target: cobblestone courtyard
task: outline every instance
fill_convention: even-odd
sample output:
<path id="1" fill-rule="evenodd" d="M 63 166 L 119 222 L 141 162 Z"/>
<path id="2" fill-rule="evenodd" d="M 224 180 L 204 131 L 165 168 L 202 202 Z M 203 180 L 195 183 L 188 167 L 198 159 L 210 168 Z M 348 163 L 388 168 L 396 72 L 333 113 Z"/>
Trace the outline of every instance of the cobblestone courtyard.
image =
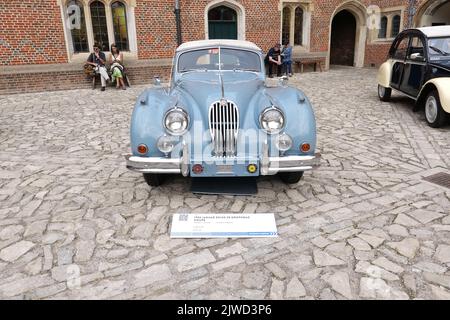
<path id="1" fill-rule="evenodd" d="M 152 189 L 146 185 L 141 175 L 127 171 L 121 154 L 129 151 L 129 124 L 134 101 L 144 87 L 135 87 L 125 92 L 108 88 L 107 92 L 86 90 L 5 96 L 0 96 L 0 298 L 41 299 L 61 298 L 234 299 L 369 299 L 450 299 L 450 190 L 421 180 L 423 176 L 439 171 L 450 172 L 450 125 L 440 129 L 428 128 L 423 113 L 413 113 L 411 101 L 395 94 L 391 103 L 379 103 L 376 91 L 376 71 L 367 69 L 335 69 L 325 73 L 305 73 L 290 82 L 304 89 L 314 105 L 318 124 L 319 148 L 323 155 L 322 166 L 316 171 L 306 173 L 299 185 L 287 186 L 275 177 L 258 179 L 259 194 L 253 197 L 197 196 L 189 192 L 190 179 L 172 178 L 163 187 Z M 217 240 L 169 240 L 170 215 L 178 212 L 254 213 L 275 213 L 280 237 L 275 239 Z"/>

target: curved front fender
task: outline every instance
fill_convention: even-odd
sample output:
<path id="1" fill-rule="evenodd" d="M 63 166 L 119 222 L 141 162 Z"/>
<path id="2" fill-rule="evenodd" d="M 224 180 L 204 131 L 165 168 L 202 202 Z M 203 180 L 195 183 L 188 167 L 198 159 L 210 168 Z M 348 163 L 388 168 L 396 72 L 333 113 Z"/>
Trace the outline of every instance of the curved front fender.
<path id="1" fill-rule="evenodd" d="M 171 98 L 162 87 L 156 89 L 147 89 L 138 98 L 132 114 L 130 131 L 131 135 L 131 148 L 133 155 L 138 155 L 137 150 L 138 145 L 145 144 L 149 149 L 147 156 L 164 156 L 156 147 L 157 139 L 166 132 L 163 126 L 163 118 L 165 113 L 172 103 Z"/>
<path id="2" fill-rule="evenodd" d="M 389 88 L 391 79 L 392 71 L 393 66 L 394 62 L 391 58 L 389 60 L 383 63 L 380 67 L 378 71 L 377 78 L 378 84 L 386 88 Z"/>
<path id="3" fill-rule="evenodd" d="M 293 140 L 293 148 L 285 153 L 288 155 L 296 155 L 303 154 L 314 155 L 317 141 L 316 134 L 316 124 L 315 115 L 310 101 L 302 91 L 292 87 L 280 87 L 270 89 L 267 91 L 270 96 L 274 98 L 275 102 L 282 110 L 285 114 L 286 124 L 284 132 L 290 135 Z M 310 152 L 306 153 L 300 152 L 300 146 L 304 143 L 309 143 L 311 146 Z"/>
<path id="4" fill-rule="evenodd" d="M 438 91 L 441 104 L 443 109 L 448 113 L 450 113 L 450 77 L 443 77 L 439 78 L 435 78 L 431 80 L 428 81 L 423 87 L 419 95 L 419 98 L 421 102 L 424 98 L 425 100 L 425 96 L 429 91 L 429 86 L 435 86 Z"/>

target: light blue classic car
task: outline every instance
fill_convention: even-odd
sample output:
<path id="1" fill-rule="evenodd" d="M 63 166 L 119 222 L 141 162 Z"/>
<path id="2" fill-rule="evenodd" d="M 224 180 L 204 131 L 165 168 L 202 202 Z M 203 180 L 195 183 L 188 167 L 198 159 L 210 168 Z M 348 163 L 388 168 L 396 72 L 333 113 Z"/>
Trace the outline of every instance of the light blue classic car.
<path id="1" fill-rule="evenodd" d="M 146 181 L 150 186 L 159 186 L 166 174 L 179 174 L 185 177 L 253 177 L 279 174 L 285 183 L 297 183 L 305 172 L 319 165 L 321 155 L 316 152 L 316 121 L 311 104 L 303 92 L 287 85 L 287 78 L 266 79 L 264 56 L 261 49 L 251 42 L 234 40 L 203 40 L 182 44 L 176 51 L 169 87 L 164 87 L 156 80 L 155 87 L 146 90 L 139 96 L 132 115 L 131 126 L 131 154 L 125 154 L 127 168 L 143 174 Z"/>

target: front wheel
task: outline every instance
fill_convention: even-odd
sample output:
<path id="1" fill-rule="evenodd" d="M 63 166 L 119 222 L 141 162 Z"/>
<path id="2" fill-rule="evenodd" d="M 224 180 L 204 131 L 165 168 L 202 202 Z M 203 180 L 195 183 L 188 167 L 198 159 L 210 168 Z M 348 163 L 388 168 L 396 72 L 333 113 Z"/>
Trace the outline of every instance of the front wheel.
<path id="1" fill-rule="evenodd" d="M 143 175 L 146 182 L 149 186 L 153 187 L 157 187 L 161 185 L 162 184 L 164 179 L 163 179 L 162 175 L 156 174 L 146 174 L 144 173 Z"/>
<path id="2" fill-rule="evenodd" d="M 437 90 L 432 90 L 428 95 L 425 101 L 425 113 L 426 119 L 429 125 L 434 128 L 438 128 L 444 125 L 447 117 L 447 113 L 443 110 Z"/>
<path id="3" fill-rule="evenodd" d="M 304 172 L 283 172 L 279 173 L 279 176 L 282 181 L 287 184 L 295 184 L 299 182 L 300 181 L 302 177 Z"/>
<path id="4" fill-rule="evenodd" d="M 378 86 L 378 95 L 380 100 L 385 102 L 389 101 L 391 97 L 392 90 L 391 88 L 387 88 L 383 86 L 379 85 Z"/>

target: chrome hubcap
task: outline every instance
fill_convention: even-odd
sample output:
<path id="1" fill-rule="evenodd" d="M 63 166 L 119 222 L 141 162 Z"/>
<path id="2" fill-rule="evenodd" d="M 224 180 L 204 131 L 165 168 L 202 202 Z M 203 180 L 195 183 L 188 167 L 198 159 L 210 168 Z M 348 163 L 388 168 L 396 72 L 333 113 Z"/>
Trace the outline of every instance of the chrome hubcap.
<path id="1" fill-rule="evenodd" d="M 435 122 L 436 119 L 438 114 L 438 107 L 436 99 L 434 96 L 429 96 L 426 102 L 425 108 L 425 112 L 426 116 L 428 122 L 431 123 Z"/>
<path id="2" fill-rule="evenodd" d="M 380 85 L 378 88 L 379 95 L 380 97 L 384 97 L 385 93 L 385 89 L 384 87 Z"/>

